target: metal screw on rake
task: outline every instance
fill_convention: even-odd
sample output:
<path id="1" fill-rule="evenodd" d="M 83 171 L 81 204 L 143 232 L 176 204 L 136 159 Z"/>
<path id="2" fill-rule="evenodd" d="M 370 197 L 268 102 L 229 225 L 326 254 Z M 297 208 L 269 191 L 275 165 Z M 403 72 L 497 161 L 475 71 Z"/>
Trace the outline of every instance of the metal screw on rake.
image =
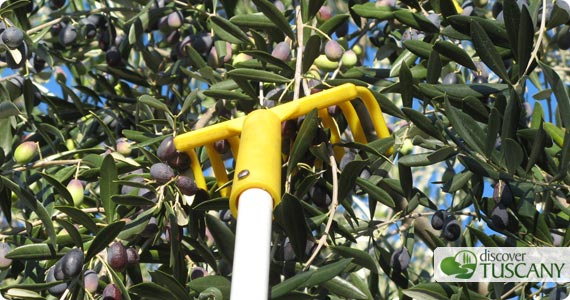
<path id="1" fill-rule="evenodd" d="M 231 300 L 249 299 L 254 300 L 260 299 L 267 300 L 268 294 L 271 226 L 273 209 L 279 204 L 281 195 L 281 122 L 297 118 L 317 109 L 323 124 L 331 130 L 331 143 L 337 143 L 341 141 L 339 129 L 328 113 L 327 107 L 335 105 L 339 106 L 346 119 L 356 142 L 368 143 L 356 111 L 350 101 L 359 98 L 364 104 L 369 114 L 378 138 L 390 136 L 380 108 L 370 89 L 349 84 L 344 84 L 273 108 L 256 110 L 245 116 L 179 135 L 173 140 L 178 151 L 184 151 L 191 156 L 191 168 L 198 186 L 205 189 L 206 184 L 198 158 L 194 149 L 201 146 L 205 146 L 215 176 L 220 186 L 225 185 L 229 180 L 221 157 L 214 148 L 214 142 L 225 139 L 229 141 L 236 163 L 232 187 L 226 187 L 221 190 L 222 195 L 229 196 L 229 205 L 232 213 L 237 219 L 236 237 L 231 287 Z M 335 157 L 339 160 L 343 152 L 335 152 Z"/>

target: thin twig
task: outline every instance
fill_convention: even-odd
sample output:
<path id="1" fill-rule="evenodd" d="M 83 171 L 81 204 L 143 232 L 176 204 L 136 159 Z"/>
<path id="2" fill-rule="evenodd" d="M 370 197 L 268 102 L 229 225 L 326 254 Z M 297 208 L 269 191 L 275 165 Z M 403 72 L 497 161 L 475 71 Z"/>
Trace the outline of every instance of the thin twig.
<path id="1" fill-rule="evenodd" d="M 50 21 L 46 23 L 41 24 L 37 26 L 26 31 L 26 32 L 28 36 L 31 35 L 36 32 L 43 30 L 44 28 L 53 26 L 53 25 L 61 23 L 63 19 L 62 17 L 55 19 Z"/>
<path id="2" fill-rule="evenodd" d="M 264 98 L 263 83 L 261 80 L 259 83 L 259 93 L 258 97 L 259 99 L 259 103 L 260 107 L 263 107 L 264 105 Z"/>
<path id="3" fill-rule="evenodd" d="M 532 293 L 527 296 L 527 299 L 536 299 L 537 296 L 544 292 L 545 292 L 545 282 L 542 282 L 542 283 L 538 289 Z M 564 298 L 567 299 L 569 298 Z"/>
<path id="4" fill-rule="evenodd" d="M 339 73 L 342 66 L 342 61 L 340 61 L 338 67 L 334 70 L 332 75 L 331 76 L 331 80 L 336 78 L 336 75 L 337 77 Z"/>
<path id="5" fill-rule="evenodd" d="M 81 161 L 80 159 L 77 163 L 76 171 L 74 177 L 74 178 L 76 181 L 79 175 L 79 171 L 81 166 Z"/>
<path id="6" fill-rule="evenodd" d="M 24 171 L 31 168 L 41 168 L 49 166 L 58 165 L 64 165 L 77 164 L 81 162 L 81 160 L 79 159 L 73 159 L 69 160 L 43 160 L 39 161 L 28 167 L 26 166 L 18 167 L 13 169 L 14 172 Z"/>
<path id="7" fill-rule="evenodd" d="M 537 55 L 541 45 L 545 30 L 546 26 L 546 15 L 545 11 L 546 5 L 546 0 L 542 0 L 543 13 L 542 14 L 540 27 L 536 45 L 531 54 L 531 56 L 523 74 L 526 74 L 530 68 L 532 64 L 533 60 L 538 60 L 538 56 Z"/>
<path id="8" fill-rule="evenodd" d="M 320 251 L 320 250 L 326 243 L 327 238 L 331 227 L 333 222 L 335 213 L 338 206 L 338 169 L 336 161 L 334 155 L 330 155 L 329 158 L 332 170 L 332 176 L 333 186 L 332 197 L 331 202 L 329 206 L 329 214 L 326 226 L 323 233 L 318 242 L 317 248 L 313 252 L 311 256 L 305 264 L 304 268 L 306 271 Z"/>
<path id="9" fill-rule="evenodd" d="M 295 84 L 294 85 L 294 91 L 293 100 L 297 100 L 299 98 L 301 85 L 302 58 L 304 50 L 303 39 L 304 24 L 302 23 L 302 19 L 299 5 L 296 10 L 296 18 L 297 40 L 297 45 L 296 62 L 294 80 Z"/>
<path id="10" fill-rule="evenodd" d="M 215 106 L 213 106 L 207 109 L 207 110 L 196 123 L 193 129 L 196 130 L 200 129 L 206 126 L 208 122 L 212 119 L 213 116 L 215 111 L 216 111 Z"/>
<path id="11" fill-rule="evenodd" d="M 59 299 L 62 300 L 64 300 L 70 292 L 69 288 L 66 288 L 66 289 L 62 295 Z"/>
<path id="12" fill-rule="evenodd" d="M 302 73 L 301 75 L 302 65 L 302 58 L 304 49 L 303 42 L 303 36 L 304 24 L 302 23 L 302 19 L 300 13 L 300 8 L 298 5 L 296 8 L 296 18 L 297 40 L 297 45 L 296 62 L 294 80 L 294 91 L 293 100 L 297 100 L 299 98 L 301 85 Z M 285 190 L 288 192 L 290 190 L 291 182 L 291 173 L 286 178 L 285 186 Z"/>
<path id="13" fill-rule="evenodd" d="M 306 25 L 303 25 L 303 26 L 311 29 L 314 30 L 322 35 L 328 40 L 332 40 L 332 38 L 327 34 L 318 28 L 314 26 L 308 25 L 304 24 Z"/>
<path id="14" fill-rule="evenodd" d="M 521 282 L 516 285 L 510 290 L 506 292 L 506 293 L 502 295 L 500 299 L 505 299 L 509 298 L 510 294 L 514 293 L 516 290 L 521 288 L 528 283 L 524 282 Z"/>

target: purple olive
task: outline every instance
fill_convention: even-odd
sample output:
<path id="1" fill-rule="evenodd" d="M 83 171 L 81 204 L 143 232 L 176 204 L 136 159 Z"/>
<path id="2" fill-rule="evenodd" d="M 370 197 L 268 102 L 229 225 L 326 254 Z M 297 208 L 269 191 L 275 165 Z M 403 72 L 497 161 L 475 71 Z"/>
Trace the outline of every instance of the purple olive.
<path id="1" fill-rule="evenodd" d="M 169 160 L 171 158 L 175 155 L 177 150 L 176 149 L 173 140 L 174 139 L 172 136 L 168 136 L 162 141 L 157 150 L 157 155 L 160 160 L 165 161 Z"/>
<path id="2" fill-rule="evenodd" d="M 513 195 L 511 189 L 509 185 L 506 181 L 500 180 L 495 184 L 495 185 L 493 189 L 493 198 L 494 202 L 498 204 L 499 203 L 503 204 L 505 206 L 509 206 L 513 201 Z"/>
<path id="3" fill-rule="evenodd" d="M 0 269 L 2 269 L 6 268 L 10 266 L 12 262 L 12 259 L 6 258 L 6 254 L 9 252 L 10 252 L 11 248 L 9 244 L 4 242 L 0 242 Z"/>
<path id="4" fill-rule="evenodd" d="M 278 43 L 273 50 L 271 55 L 274 57 L 283 61 L 288 61 L 290 58 L 291 50 L 290 46 L 288 42 L 283 41 L 283 42 Z"/>
<path id="5" fill-rule="evenodd" d="M 63 282 L 57 285 L 49 287 L 47 292 L 53 296 L 58 297 L 62 295 L 64 293 L 68 286 L 67 282 Z M 58 280 L 60 280 L 55 278 L 54 273 L 54 267 L 50 268 L 47 274 L 46 281 L 48 283 L 50 283 Z"/>
<path id="6" fill-rule="evenodd" d="M 59 40 L 60 44 L 66 47 L 71 45 L 74 44 L 78 37 L 78 35 L 77 30 L 75 26 L 71 24 L 69 24 L 63 28 L 59 33 Z"/>
<path id="7" fill-rule="evenodd" d="M 90 40 L 96 37 L 97 33 L 97 28 L 95 24 L 85 22 L 84 24 L 83 31 L 85 38 Z"/>
<path id="8" fill-rule="evenodd" d="M 3 31 L 1 35 L 2 41 L 5 44 L 11 49 L 15 49 L 19 47 L 24 41 L 24 33 L 20 28 L 16 27 L 9 27 Z"/>
<path id="9" fill-rule="evenodd" d="M 118 287 L 114 284 L 108 284 L 103 291 L 102 296 L 102 300 L 118 300 L 122 299 L 121 297 L 121 293 Z"/>
<path id="10" fill-rule="evenodd" d="M 163 184 L 166 183 L 172 179 L 175 175 L 173 169 L 168 165 L 164 163 L 156 163 L 151 166 L 150 170 L 150 174 L 152 178 L 156 180 L 159 184 Z"/>
<path id="11" fill-rule="evenodd" d="M 506 207 L 502 204 L 498 204 L 493 210 L 491 213 L 491 219 L 493 223 L 494 226 L 499 230 L 503 230 L 507 228 L 509 221 L 509 215 Z"/>
<path id="12" fill-rule="evenodd" d="M 215 142 L 214 143 L 214 148 L 218 153 L 222 154 L 226 154 L 231 149 L 230 145 L 228 141 L 224 139 L 225 140 L 219 140 Z"/>
<path id="13" fill-rule="evenodd" d="M 75 248 L 66 253 L 61 259 L 61 269 L 63 273 L 65 279 L 68 279 L 77 276 L 81 271 L 83 267 L 84 261 L 84 254 L 82 250 L 78 248 Z"/>
<path id="14" fill-rule="evenodd" d="M 106 57 L 105 55 L 106 61 L 108 66 L 113 67 L 119 67 L 121 64 L 122 60 L 121 55 L 118 49 L 114 46 L 113 46 L 106 51 Z"/>
<path id="15" fill-rule="evenodd" d="M 168 26 L 172 29 L 177 29 L 180 27 L 181 27 L 184 22 L 184 18 L 181 12 L 179 11 L 174 11 L 167 16 L 167 22 Z"/>
<path id="16" fill-rule="evenodd" d="M 125 246 L 121 243 L 117 241 L 110 245 L 107 251 L 107 261 L 113 270 L 120 272 L 124 271 L 127 265 L 128 260 L 127 253 Z"/>
<path id="17" fill-rule="evenodd" d="M 209 34 L 211 33 L 201 33 L 192 37 L 191 42 L 192 47 L 199 53 L 202 54 L 208 54 L 213 44 L 213 40 L 211 35 Z"/>
<path id="18" fill-rule="evenodd" d="M 488 78 L 480 75 L 477 75 L 473 78 L 472 83 L 481 84 L 486 83 L 488 82 Z"/>
<path id="19" fill-rule="evenodd" d="M 447 218 L 447 212 L 444 210 L 440 209 L 435 212 L 431 219 L 431 223 L 432 227 L 436 230 L 440 230 L 443 228 L 445 219 Z"/>
<path id="20" fill-rule="evenodd" d="M 197 267 L 192 268 L 190 275 L 191 280 L 193 280 L 199 278 L 204 277 L 208 275 L 208 271 L 205 269 L 201 267 L 197 266 Z"/>
<path id="21" fill-rule="evenodd" d="M 139 255 L 137 250 L 135 249 L 137 248 L 130 247 L 126 249 L 127 257 L 127 265 L 131 266 L 135 265 L 139 263 Z"/>
<path id="22" fill-rule="evenodd" d="M 446 220 L 442 229 L 442 235 L 446 240 L 451 241 L 455 241 L 460 237 L 461 233 L 461 226 L 460 224 L 455 217 L 451 216 L 449 216 Z"/>
<path id="23" fill-rule="evenodd" d="M 191 178 L 187 176 L 178 176 L 176 181 L 176 185 L 179 189 L 184 195 L 191 196 L 195 195 L 198 190 L 198 188 L 194 180 Z"/>
<path id="24" fill-rule="evenodd" d="M 453 72 L 446 74 L 443 79 L 443 84 L 455 84 L 459 83 L 460 80 L 459 75 Z"/>
<path id="25" fill-rule="evenodd" d="M 174 156 L 167 161 L 168 165 L 177 170 L 182 172 L 186 170 L 190 167 L 190 163 L 191 161 L 190 157 L 187 153 L 183 152 L 176 152 Z"/>
<path id="26" fill-rule="evenodd" d="M 404 271 L 408 268 L 410 259 L 410 256 L 406 247 L 403 247 L 393 252 L 391 256 L 390 263 L 394 271 L 399 273 L 400 272 Z"/>
<path id="27" fill-rule="evenodd" d="M 84 288 L 89 292 L 93 294 L 97 291 L 99 281 L 98 276 L 96 272 L 92 270 L 86 270 L 84 273 L 83 280 Z"/>
<path id="28" fill-rule="evenodd" d="M 337 62 L 341 59 L 343 54 L 344 54 L 344 50 L 337 41 L 333 40 L 329 40 L 325 45 L 325 54 L 326 56 L 330 61 Z"/>
<path id="29" fill-rule="evenodd" d="M 328 20 L 332 17 L 332 13 L 330 8 L 327 6 L 322 6 L 317 13 L 317 20 L 322 23 Z"/>

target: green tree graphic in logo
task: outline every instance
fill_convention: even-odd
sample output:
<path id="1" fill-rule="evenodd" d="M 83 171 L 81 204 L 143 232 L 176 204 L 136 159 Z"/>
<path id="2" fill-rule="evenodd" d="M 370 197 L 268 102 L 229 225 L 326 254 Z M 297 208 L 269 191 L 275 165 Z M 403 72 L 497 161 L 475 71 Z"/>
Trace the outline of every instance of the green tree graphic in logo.
<path id="1" fill-rule="evenodd" d="M 468 279 L 472 277 L 476 269 L 477 265 L 477 259 L 476 255 L 472 252 L 467 250 L 462 250 L 454 256 L 447 257 L 441 261 L 440 266 L 441 269 L 446 275 L 461 279 Z"/>

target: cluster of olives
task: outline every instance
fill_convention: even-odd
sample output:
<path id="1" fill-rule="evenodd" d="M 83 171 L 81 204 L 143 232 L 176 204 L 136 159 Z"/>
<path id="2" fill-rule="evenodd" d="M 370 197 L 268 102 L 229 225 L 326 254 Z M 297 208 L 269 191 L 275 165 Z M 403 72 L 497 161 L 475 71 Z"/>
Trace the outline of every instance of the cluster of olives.
<path id="1" fill-rule="evenodd" d="M 72 279 L 80 275 L 85 261 L 84 253 L 81 249 L 76 248 L 69 251 L 52 266 L 48 271 L 46 277 L 46 282 L 49 283 L 59 281 L 63 282 L 48 287 L 48 292 L 52 295 L 58 297 L 62 295 L 69 286 Z M 125 247 L 121 242 L 115 242 L 109 246 L 107 253 L 107 261 L 109 265 L 114 271 L 123 272 L 127 266 L 136 265 L 139 261 L 139 255 L 135 248 L 129 247 Z M 99 285 L 99 277 L 96 271 L 86 269 L 83 273 L 83 286 L 85 290 L 92 294 L 97 292 Z M 115 300 L 121 299 L 121 293 L 119 288 L 113 283 L 108 283 L 102 291 L 102 299 Z M 12 262 L 2 257 L 4 252 L 9 251 L 9 246 L 6 247 L 0 242 L 0 266 L 6 266 Z"/>
<path id="2" fill-rule="evenodd" d="M 513 196 L 509 186 L 505 181 L 500 180 L 495 184 L 493 192 L 493 199 L 496 204 L 494 208 L 491 212 L 490 217 L 494 226 L 498 230 L 502 230 L 506 229 L 509 224 L 509 216 L 507 208 L 512 202 Z"/>
<path id="3" fill-rule="evenodd" d="M 189 32 L 184 25 L 192 20 L 187 18 L 181 10 L 175 10 L 166 15 L 161 17 L 155 22 L 148 26 L 147 31 L 153 31 L 157 30 L 164 35 L 163 41 L 168 45 L 172 46 L 171 58 L 175 60 L 188 57 L 187 47 L 191 47 L 202 56 L 207 58 L 208 64 L 214 68 L 221 67 L 224 63 L 228 63 L 232 57 L 232 48 L 229 43 L 225 43 L 225 55 L 221 55 L 214 46 L 214 40 L 210 32 Z M 157 6 L 152 9 L 159 9 L 165 5 L 159 2 Z"/>
<path id="4" fill-rule="evenodd" d="M 461 233 L 461 226 L 457 219 L 451 214 L 445 210 L 441 209 L 436 211 L 432 217 L 431 222 L 431 226 L 436 230 L 441 230 L 441 236 L 449 241 L 456 241 L 459 237 Z"/>
<path id="5" fill-rule="evenodd" d="M 132 247 L 125 247 L 121 242 L 117 241 L 110 245 L 107 251 L 107 262 L 111 268 L 115 271 L 119 272 L 123 272 L 129 266 L 136 265 L 139 261 L 139 257 L 138 253 L 136 249 Z"/>
<path id="6" fill-rule="evenodd" d="M 61 296 L 69 286 L 71 279 L 81 274 L 85 258 L 82 250 L 78 248 L 74 248 L 68 252 L 61 258 L 47 271 L 46 282 L 49 283 L 57 281 L 64 281 L 56 285 L 51 286 L 48 290 L 49 293 L 54 296 Z M 86 290 L 94 293 L 98 284 L 98 278 L 96 273 L 88 270 L 84 274 L 84 283 Z M 97 284 L 94 284 L 94 280 Z M 95 289 L 92 288 L 95 285 Z"/>
<path id="7" fill-rule="evenodd" d="M 115 242 L 110 245 L 107 251 L 107 263 L 114 271 L 123 272 L 127 266 L 131 266 L 137 264 L 139 261 L 139 255 L 135 248 L 129 247 L 125 247 L 121 242 Z M 88 292 L 93 293 L 97 292 L 99 284 L 98 276 L 96 272 L 91 270 L 86 270 L 83 276 L 84 287 Z M 122 299 L 120 290 L 114 283 L 107 283 L 102 292 L 102 299 L 113 300 L 117 300 Z M 49 291 L 51 294 L 57 296 L 62 294 L 65 288 L 60 289 L 54 292 L 60 292 L 59 294 Z M 50 276 L 48 272 L 48 278 Z M 57 284 L 54 288 L 58 286 Z"/>
<path id="8" fill-rule="evenodd" d="M 100 49 L 105 52 L 105 58 L 108 66 L 113 67 L 118 67 L 122 65 L 122 57 L 118 48 L 124 36 L 118 35 L 112 23 L 108 20 L 106 16 L 99 14 L 93 14 L 77 22 L 59 23 L 52 26 L 50 31 L 52 36 L 57 38 L 58 43 L 65 48 L 69 48 L 80 45 L 84 42 L 90 42 L 96 39 Z"/>
<path id="9" fill-rule="evenodd" d="M 163 162 L 153 164 L 150 169 L 150 175 L 158 184 L 165 184 L 174 179 L 176 185 L 182 194 L 189 196 L 196 194 L 198 187 L 193 179 L 184 175 L 176 175 L 176 171 L 181 173 L 188 169 L 190 165 L 190 158 L 187 153 L 183 152 L 177 151 L 174 144 L 172 135 L 162 141 L 158 148 L 157 153 L 158 158 Z"/>
<path id="10" fill-rule="evenodd" d="M 352 67 L 356 65 L 358 61 L 358 54 L 354 51 L 361 52 L 356 48 L 347 51 L 335 40 L 329 40 L 324 47 L 324 53 L 317 57 L 314 62 L 315 66 L 325 71 L 332 71 L 338 68 L 341 63 L 343 67 L 348 68 Z"/>

